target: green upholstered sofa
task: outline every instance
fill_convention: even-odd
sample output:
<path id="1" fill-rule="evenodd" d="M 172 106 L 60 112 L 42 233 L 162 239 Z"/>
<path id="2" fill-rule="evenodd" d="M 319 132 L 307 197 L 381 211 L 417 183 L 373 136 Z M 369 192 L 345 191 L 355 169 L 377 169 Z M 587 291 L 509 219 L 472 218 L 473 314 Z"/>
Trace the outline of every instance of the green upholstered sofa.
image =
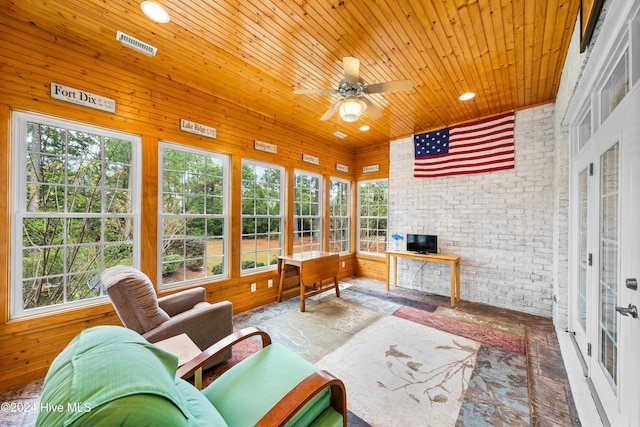
<path id="1" fill-rule="evenodd" d="M 150 343 L 134 331 L 116 326 L 98 326 L 84 331 L 74 338 L 53 362 L 45 378 L 37 426 L 123 425 L 138 426 L 277 426 L 346 426 L 346 397 L 343 382 L 324 371 L 320 371 L 307 361 L 278 344 L 272 344 L 267 334 L 256 328 L 248 328 L 231 335 L 205 351 L 178 371 L 177 358 Z M 201 392 L 180 376 L 187 377 L 205 362 L 231 346 L 239 340 L 255 335 L 263 337 L 263 348 L 234 366 Z"/>

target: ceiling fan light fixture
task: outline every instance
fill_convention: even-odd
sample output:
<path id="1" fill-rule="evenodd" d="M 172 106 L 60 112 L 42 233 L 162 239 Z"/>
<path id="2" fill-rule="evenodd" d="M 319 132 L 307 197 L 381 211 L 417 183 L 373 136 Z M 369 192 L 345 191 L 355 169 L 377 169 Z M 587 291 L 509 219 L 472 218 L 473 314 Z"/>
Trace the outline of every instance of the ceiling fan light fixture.
<path id="1" fill-rule="evenodd" d="M 145 14 L 147 16 L 154 21 L 160 23 L 166 23 L 170 21 L 170 17 L 167 11 L 160 5 L 154 2 L 150 1 L 143 1 L 140 5 L 141 9 Z"/>
<path id="2" fill-rule="evenodd" d="M 366 109 L 366 104 L 362 101 L 354 97 L 349 97 L 341 102 L 338 108 L 339 116 L 346 122 L 353 122 L 357 121 L 360 116 Z"/>

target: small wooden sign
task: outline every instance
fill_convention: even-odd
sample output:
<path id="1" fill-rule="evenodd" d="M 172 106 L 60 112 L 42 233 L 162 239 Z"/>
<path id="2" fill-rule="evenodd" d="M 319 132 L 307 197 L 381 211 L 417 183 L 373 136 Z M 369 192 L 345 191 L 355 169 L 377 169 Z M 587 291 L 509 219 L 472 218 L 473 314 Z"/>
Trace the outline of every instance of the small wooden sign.
<path id="1" fill-rule="evenodd" d="M 336 163 L 336 170 L 343 172 L 348 172 L 349 170 L 348 166 L 347 165 L 339 164 L 341 163 Z"/>
<path id="2" fill-rule="evenodd" d="M 377 172 L 380 168 L 379 164 L 375 164 L 377 165 L 371 165 L 363 167 L 363 173 Z"/>
<path id="3" fill-rule="evenodd" d="M 305 162 L 317 165 L 319 165 L 319 158 L 311 155 L 305 154 L 303 154 L 303 159 L 301 159 Z"/>
<path id="4" fill-rule="evenodd" d="M 277 154 L 277 145 L 264 142 L 258 140 L 254 140 L 254 149 L 258 151 L 261 151 L 274 154 Z"/>
<path id="5" fill-rule="evenodd" d="M 217 132 L 215 128 L 207 126 L 194 122 L 184 119 L 180 119 L 180 130 L 184 131 L 215 139 L 217 135 Z"/>
<path id="6" fill-rule="evenodd" d="M 63 85 L 51 82 L 51 97 L 60 100 L 83 106 L 92 108 L 112 113 L 115 113 L 116 106 L 116 102 L 115 100 Z"/>

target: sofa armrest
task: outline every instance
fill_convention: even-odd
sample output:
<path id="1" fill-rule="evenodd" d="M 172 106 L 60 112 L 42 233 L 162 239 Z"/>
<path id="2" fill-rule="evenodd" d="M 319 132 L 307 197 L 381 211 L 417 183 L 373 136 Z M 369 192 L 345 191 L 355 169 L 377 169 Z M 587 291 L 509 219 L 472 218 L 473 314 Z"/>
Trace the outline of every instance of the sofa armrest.
<path id="1" fill-rule="evenodd" d="M 266 332 L 256 327 L 248 327 L 232 333 L 227 336 L 206 349 L 198 356 L 180 367 L 176 373 L 177 377 L 185 379 L 190 377 L 201 367 L 207 364 L 207 362 L 215 358 L 236 344 L 248 338 L 259 335 L 262 339 L 262 344 L 263 348 L 271 344 L 271 338 Z"/>
<path id="2" fill-rule="evenodd" d="M 347 421 L 346 390 L 343 382 L 326 371 L 321 370 L 311 374 L 302 381 L 291 390 L 256 423 L 256 427 L 283 426 L 308 402 L 315 396 L 327 387 L 331 387 L 331 407 L 337 412 L 342 415 L 343 422 L 343 426 L 347 427 Z"/>
<path id="3" fill-rule="evenodd" d="M 171 317 L 191 309 L 197 304 L 206 301 L 206 292 L 204 288 L 199 287 L 197 288 L 190 289 L 166 296 L 158 299 L 158 305 Z"/>

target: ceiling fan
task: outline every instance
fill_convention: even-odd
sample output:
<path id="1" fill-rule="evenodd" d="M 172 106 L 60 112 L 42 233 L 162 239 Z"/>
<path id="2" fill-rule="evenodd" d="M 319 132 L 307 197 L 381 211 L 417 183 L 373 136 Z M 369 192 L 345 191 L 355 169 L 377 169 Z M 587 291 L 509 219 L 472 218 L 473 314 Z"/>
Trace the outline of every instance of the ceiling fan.
<path id="1" fill-rule="evenodd" d="M 412 80 L 403 80 L 365 85 L 363 81 L 359 76 L 359 68 L 360 62 L 357 58 L 351 57 L 343 57 L 343 65 L 345 78 L 339 83 L 338 89 L 300 89 L 294 90 L 294 94 L 329 94 L 340 95 L 341 99 L 334 103 L 322 116 L 320 120 L 325 121 L 332 117 L 334 112 L 338 112 L 343 120 L 349 122 L 353 122 L 357 120 L 362 113 L 366 110 L 369 116 L 374 119 L 379 119 L 382 115 L 382 111 L 377 107 L 368 99 L 364 95 L 387 92 L 402 91 L 412 90 L 413 86 Z"/>

